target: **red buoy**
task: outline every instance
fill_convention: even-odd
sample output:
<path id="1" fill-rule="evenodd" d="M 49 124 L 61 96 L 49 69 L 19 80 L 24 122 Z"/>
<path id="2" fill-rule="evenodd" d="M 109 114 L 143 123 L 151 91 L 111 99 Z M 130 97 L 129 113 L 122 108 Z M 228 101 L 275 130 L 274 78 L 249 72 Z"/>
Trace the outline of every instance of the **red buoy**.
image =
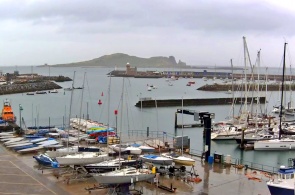
<path id="1" fill-rule="evenodd" d="M 118 114 L 118 110 L 114 110 L 114 114 L 117 115 Z"/>
<path id="2" fill-rule="evenodd" d="M 102 103 L 101 99 L 100 101 L 99 99 L 98 104 L 101 105 Z"/>
<path id="3" fill-rule="evenodd" d="M 101 97 L 102 96 L 104 95 L 102 91 Z"/>

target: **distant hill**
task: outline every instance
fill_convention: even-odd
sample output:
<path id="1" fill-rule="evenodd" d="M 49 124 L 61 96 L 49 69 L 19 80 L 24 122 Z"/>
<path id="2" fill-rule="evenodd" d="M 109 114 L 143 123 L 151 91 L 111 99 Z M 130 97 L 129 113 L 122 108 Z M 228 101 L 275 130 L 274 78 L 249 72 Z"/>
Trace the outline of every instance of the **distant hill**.
<path id="1" fill-rule="evenodd" d="M 147 58 L 142 58 L 134 56 L 130 56 L 126 54 L 120 53 L 115 53 L 115 54 L 100 56 L 102 57 L 97 58 L 87 61 L 77 62 L 65 64 L 60 64 L 52 65 L 50 66 L 63 67 L 86 67 L 84 66 L 91 67 L 125 67 L 128 62 L 132 67 L 140 67 L 142 68 L 147 67 L 145 68 L 151 67 L 172 68 L 181 67 L 185 68 L 186 67 L 186 63 L 182 62 L 183 61 L 176 62 L 175 57 L 171 56 L 167 57 L 162 57 L 162 56 Z"/>

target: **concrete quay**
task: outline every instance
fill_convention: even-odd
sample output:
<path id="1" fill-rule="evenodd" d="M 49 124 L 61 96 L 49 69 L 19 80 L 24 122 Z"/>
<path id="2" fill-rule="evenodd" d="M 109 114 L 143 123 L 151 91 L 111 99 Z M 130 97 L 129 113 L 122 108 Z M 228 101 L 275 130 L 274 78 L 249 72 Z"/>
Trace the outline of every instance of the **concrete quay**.
<path id="1" fill-rule="evenodd" d="M 142 108 L 151 107 L 164 107 L 175 106 L 179 106 L 181 107 L 183 102 L 183 106 L 194 106 L 213 105 L 231 105 L 232 103 L 232 98 L 204 98 L 202 99 L 164 99 L 156 100 L 150 99 L 140 100 L 134 105 L 137 107 L 144 107 Z M 266 101 L 266 97 L 259 97 L 259 101 L 260 103 L 264 103 Z M 242 97 L 236 97 L 239 101 L 244 102 L 246 98 Z M 246 101 L 251 102 L 254 98 L 252 97 L 248 97 Z"/>
<path id="2" fill-rule="evenodd" d="M 22 194 L 65 195 L 70 194 L 74 195 L 89 194 L 89 192 L 84 188 L 91 187 L 95 184 L 97 185 L 93 178 L 85 178 L 77 180 L 73 179 L 69 179 L 69 175 L 62 175 L 57 178 L 55 173 L 62 170 L 54 169 L 46 169 L 42 171 L 37 169 L 37 165 L 31 154 L 31 155 L 20 155 L 8 150 L 2 145 L 0 145 L 0 194 Z M 173 187 L 177 188 L 174 194 L 189 195 L 187 194 L 210 195 L 218 195 L 222 194 L 233 195 L 247 195 L 251 194 L 256 195 L 270 195 L 266 183 L 269 179 L 265 174 L 259 171 L 252 170 L 238 169 L 231 166 L 226 166 L 223 164 L 216 163 L 210 164 L 206 163 L 199 158 L 193 157 L 197 160 L 193 171 L 203 180 L 200 182 L 190 182 L 167 176 L 160 176 L 159 182 L 163 185 L 170 187 L 171 183 Z M 151 195 L 168 193 L 167 191 L 157 188 L 155 184 L 143 182 L 139 183 L 136 183 L 135 188 L 142 190 L 143 194 Z M 108 190 L 106 189 L 100 189 L 91 191 L 91 194 L 107 194 Z M 188 172 L 192 167 L 187 167 Z"/>

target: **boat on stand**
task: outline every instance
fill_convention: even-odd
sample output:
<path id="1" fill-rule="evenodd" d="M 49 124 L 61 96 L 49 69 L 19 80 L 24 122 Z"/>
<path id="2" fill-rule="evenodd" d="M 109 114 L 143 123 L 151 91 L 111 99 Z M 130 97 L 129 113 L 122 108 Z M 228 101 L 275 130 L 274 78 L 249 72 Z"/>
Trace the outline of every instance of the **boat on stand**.
<path id="1" fill-rule="evenodd" d="M 155 173 L 147 169 L 137 169 L 132 167 L 132 168 L 119 169 L 111 172 L 99 174 L 100 173 L 92 173 L 93 178 L 100 184 L 129 184 L 142 181 L 146 181 L 151 180 L 155 177 Z"/>
<path id="2" fill-rule="evenodd" d="M 284 167 L 286 166 L 281 166 L 279 170 L 278 171 L 277 178 L 272 177 L 267 183 L 268 188 L 271 194 L 272 195 L 294 195 L 294 180 L 295 170 L 293 167 L 289 168 Z"/>

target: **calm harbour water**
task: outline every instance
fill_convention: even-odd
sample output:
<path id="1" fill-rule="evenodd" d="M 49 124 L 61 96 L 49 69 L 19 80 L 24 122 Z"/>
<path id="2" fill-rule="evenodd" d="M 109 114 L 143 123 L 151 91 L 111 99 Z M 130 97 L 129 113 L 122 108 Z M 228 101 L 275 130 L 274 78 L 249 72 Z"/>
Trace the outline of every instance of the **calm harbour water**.
<path id="1" fill-rule="evenodd" d="M 106 74 L 113 69 L 101 68 L 45 68 L 28 66 L 26 67 L 2 67 L 1 71 L 10 73 L 17 69 L 21 74 L 26 73 L 37 73 L 43 75 L 61 75 L 68 76 L 72 78 L 75 72 L 74 87 L 81 87 L 83 84 L 84 73 L 86 72 L 85 76 L 84 90 L 74 90 L 71 117 L 80 116 L 85 118 L 88 112 L 90 119 L 116 126 L 116 118 L 114 114 L 114 110 L 123 110 L 122 115 L 118 114 L 117 126 L 121 129 L 122 133 L 126 133 L 130 130 L 146 130 L 148 126 L 151 131 L 165 131 L 174 135 L 174 118 L 177 107 L 139 108 L 133 106 L 138 102 L 140 97 L 150 97 L 154 99 L 173 99 L 224 97 L 232 97 L 232 95 L 224 92 L 208 92 L 195 90 L 202 85 L 213 83 L 212 80 L 204 81 L 201 79 L 194 79 L 196 84 L 189 87 L 185 84 L 190 80 L 184 78 L 173 82 L 173 86 L 168 86 L 168 82 L 164 78 L 152 79 L 124 78 L 124 93 L 122 93 L 123 83 L 123 78 L 117 77 L 109 78 Z M 0 96 L 0 100 L 4 101 L 6 98 L 10 100 L 15 113 L 18 119 L 21 115 L 25 121 L 25 126 L 44 125 L 51 125 L 62 126 L 68 123 L 71 92 L 60 89 L 58 94 L 49 94 L 29 96 L 25 94 L 17 94 Z M 283 164 L 287 164 L 288 158 L 294 158 L 295 151 L 241 151 L 237 146 L 234 141 L 211 141 L 211 153 L 216 152 L 246 161 L 277 167 Z M 229 105 L 221 106 L 211 105 L 213 106 L 195 106 L 185 107 L 188 109 L 198 111 L 207 111 L 215 114 L 215 118 L 213 122 L 224 120 L 229 116 L 231 107 Z M 203 147 L 202 128 L 185 128 L 182 133 L 189 136 L 191 140 L 191 148 L 195 150 L 201 151 Z M 267 106 L 267 110 L 271 111 L 272 107 L 278 103 L 279 92 L 268 92 L 267 98 L 269 102 Z M 193 123 L 193 116 L 178 116 L 178 123 Z M 64 88 L 72 87 L 72 82 L 57 83 Z M 147 84 L 156 86 L 158 88 L 147 92 Z M 19 107 L 20 103 L 24 110 L 20 114 Z M 98 106 L 98 99 L 102 100 L 103 104 Z M 278 71 L 274 70 L 269 70 L 269 74 L 274 73 Z M 237 105 L 234 112 L 237 114 L 239 109 Z M 178 135 L 181 135 L 181 129 L 178 129 Z M 83 91 L 83 102 L 81 101 L 82 96 Z M 110 103 L 108 109 L 108 98 Z M 108 93 L 110 87 L 110 97 Z M 241 94 L 236 94 L 236 96 L 241 96 Z M 120 106 L 123 101 L 123 107 Z"/>

